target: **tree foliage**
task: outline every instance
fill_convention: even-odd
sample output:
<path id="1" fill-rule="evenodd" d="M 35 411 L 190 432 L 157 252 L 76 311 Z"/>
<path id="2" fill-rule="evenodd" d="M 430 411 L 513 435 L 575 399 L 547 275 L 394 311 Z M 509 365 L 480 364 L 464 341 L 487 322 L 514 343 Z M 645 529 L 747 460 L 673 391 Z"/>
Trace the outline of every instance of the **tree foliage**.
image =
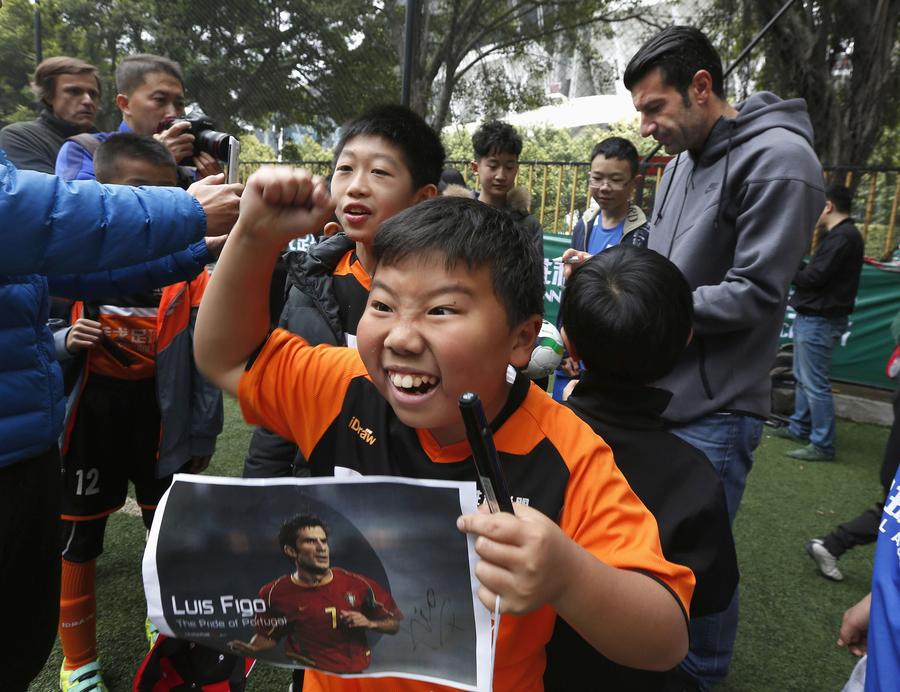
<path id="1" fill-rule="evenodd" d="M 800 96 L 806 99 L 816 136 L 815 147 L 821 159 L 828 164 L 850 165 L 867 163 L 884 129 L 896 124 L 900 115 L 900 101 L 896 97 L 900 83 L 900 55 L 897 44 L 900 15 L 900 0 L 798 0 L 775 25 L 754 55 L 761 60 L 747 62 L 738 71 L 745 84 L 752 80 L 759 87 L 786 97 Z M 717 0 L 699 25 L 717 27 L 724 58 L 730 58 L 783 6 L 783 0 Z"/>
<path id="2" fill-rule="evenodd" d="M 642 17 L 645 12 L 637 0 L 506 0 L 488 2 L 481 0 L 424 0 L 417 4 L 416 30 L 414 35 L 415 57 L 410 105 L 418 112 L 428 116 L 437 130 L 447 123 L 452 96 L 459 85 L 469 78 L 469 83 L 485 80 L 486 97 L 499 92 L 500 100 L 511 97 L 518 100 L 521 96 L 500 73 L 485 68 L 493 59 L 500 58 L 505 61 L 530 57 L 540 70 L 541 54 L 545 62 L 555 48 L 590 41 L 586 28 L 611 22 Z M 400 0 L 384 0 L 385 13 L 394 17 L 392 37 L 398 53 L 402 56 L 404 3 Z M 533 90 L 522 92 L 527 96 L 533 95 Z"/>

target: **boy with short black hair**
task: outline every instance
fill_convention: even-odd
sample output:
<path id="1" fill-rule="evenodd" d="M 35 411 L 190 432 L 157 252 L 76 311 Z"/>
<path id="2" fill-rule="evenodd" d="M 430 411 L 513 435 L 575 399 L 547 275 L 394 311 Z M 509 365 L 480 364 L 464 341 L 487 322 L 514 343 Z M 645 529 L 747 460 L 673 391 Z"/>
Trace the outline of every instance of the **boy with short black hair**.
<path id="1" fill-rule="evenodd" d="M 335 148 L 331 192 L 336 204 L 335 215 L 343 231 L 313 246 L 309 252 L 291 252 L 286 257 L 288 272 L 287 298 L 278 324 L 315 345 L 321 343 L 354 347 L 356 343 L 356 329 L 367 300 L 374 263 L 371 257 L 373 241 L 382 223 L 400 211 L 436 194 L 446 154 L 437 134 L 417 113 L 402 105 L 380 105 L 367 111 L 346 125 Z M 244 467 L 244 477 L 275 477 L 308 474 L 308 469 L 295 444 L 258 427 L 253 434 Z"/>
<path id="2" fill-rule="evenodd" d="M 539 252 L 539 257 L 543 258 L 543 230 L 538 221 L 529 211 L 527 207 L 520 204 L 514 207 L 510 205 L 509 194 L 514 189 L 519 168 L 519 159 L 523 146 L 522 138 L 512 126 L 505 122 L 494 120 L 483 124 L 472 136 L 473 153 L 472 170 L 478 178 L 478 199 L 494 207 L 507 210 L 517 224 L 521 226 L 532 239 Z"/>
<path id="3" fill-rule="evenodd" d="M 60 676 L 60 690 L 105 690 L 97 657 L 95 563 L 102 551 L 107 517 L 124 504 L 130 479 L 147 530 L 156 506 L 176 471 L 201 472 L 208 464 L 223 424 L 222 394 L 196 371 L 193 363 L 191 337 L 197 308 L 209 278 L 205 268 L 196 278 L 153 290 L 145 287 L 148 278 L 135 271 L 135 279 L 116 283 L 117 294 L 73 303 L 71 329 L 59 332 L 59 355 L 75 360 L 69 374 L 73 376 L 62 447 L 63 463 L 62 517 L 63 521 L 62 582 L 59 634 L 64 656 Z M 174 186 L 177 168 L 170 152 L 154 138 L 120 133 L 109 138 L 97 149 L 95 163 L 99 182 L 157 186 Z"/>
<path id="4" fill-rule="evenodd" d="M 583 423 L 519 374 L 508 378 L 508 365 L 525 366 L 542 321 L 543 283 L 535 248 L 507 215 L 473 200 L 443 197 L 418 204 L 386 222 L 372 244 L 376 266 L 369 299 L 358 329 L 358 350 L 315 347 L 279 329 L 268 336 L 268 276 L 284 243 L 292 236 L 317 228 L 331 212 L 332 203 L 322 182 L 298 170 L 266 169 L 250 178 L 242 198 L 242 216 L 230 237 L 200 311 L 195 345 L 198 364 L 211 379 L 238 397 L 248 421 L 263 422 L 296 441 L 316 474 L 373 474 L 466 481 L 476 480 L 457 400 L 465 390 L 480 394 L 516 506 L 516 515 L 467 514 L 458 520 L 460 530 L 477 535 L 479 599 L 492 608 L 498 595 L 505 615 L 499 628 L 494 690 L 539 690 L 555 610 L 564 617 L 594 646 L 619 663 L 654 669 L 671 669 L 687 652 L 686 614 L 694 579 L 688 569 L 663 560 L 655 522 L 625 482 L 604 443 Z M 307 672 L 307 689 L 421 690 L 431 686 L 417 681 L 381 678 L 349 681 Z M 372 431 L 372 444 L 346 432 L 353 416 Z"/>
<path id="5" fill-rule="evenodd" d="M 736 558 L 722 483 L 704 455 L 693 447 L 665 429 L 662 414 L 672 394 L 649 385 L 672 370 L 690 338 L 693 312 L 691 288 L 676 266 L 656 252 L 623 244 L 607 249 L 577 267 L 569 278 L 561 301 L 562 335 L 570 354 L 582 360 L 586 368 L 566 404 L 611 446 L 617 465 L 634 491 L 656 518 L 665 558 L 691 568 L 697 581 L 691 605 L 692 617 L 718 612 L 727 608 L 738 581 Z M 590 648 L 564 621 L 559 620 L 548 650 L 548 670 L 544 680 L 548 689 L 574 689 L 587 676 L 602 672 L 610 682 L 608 689 L 636 690 L 693 689 L 696 684 L 680 671 L 653 673 L 615 665 Z"/>
<path id="6" fill-rule="evenodd" d="M 573 230 L 570 248 L 575 251 L 594 255 L 609 247 L 622 244 L 646 247 L 649 239 L 650 225 L 644 213 L 632 200 L 635 187 L 639 181 L 639 155 L 634 145 L 626 139 L 619 137 L 609 137 L 596 144 L 591 153 L 589 184 L 591 196 L 597 206 L 588 208 Z M 562 401 L 562 392 L 571 380 L 579 375 L 581 366 L 569 353 L 555 373 L 553 397 Z M 567 258 L 575 253 L 567 250 L 563 257 Z"/>
<path id="7" fill-rule="evenodd" d="M 592 150 L 589 177 L 591 197 L 597 203 L 597 208 L 589 208 L 574 226 L 570 248 L 594 254 L 620 243 L 646 247 L 648 241 L 650 226 L 643 211 L 631 202 L 636 185 L 639 181 L 639 157 L 636 147 L 629 141 L 621 137 L 609 137 L 596 144 Z"/>

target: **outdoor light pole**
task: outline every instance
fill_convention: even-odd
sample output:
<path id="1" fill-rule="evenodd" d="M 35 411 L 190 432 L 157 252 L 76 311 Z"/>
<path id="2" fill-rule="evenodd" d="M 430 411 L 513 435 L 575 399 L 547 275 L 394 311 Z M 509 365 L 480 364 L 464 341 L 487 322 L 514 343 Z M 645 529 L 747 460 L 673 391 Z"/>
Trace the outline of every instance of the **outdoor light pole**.
<path id="1" fill-rule="evenodd" d="M 410 102 L 412 75 L 413 59 L 414 29 L 415 17 L 417 9 L 417 0 L 406 0 L 406 6 L 404 40 L 404 53 L 402 71 L 402 84 L 401 103 L 405 106 L 409 106 Z"/>
<path id="2" fill-rule="evenodd" d="M 36 65 L 42 63 L 42 33 L 40 9 L 40 0 L 33 0 L 35 8 L 34 11 L 34 33 L 35 55 L 35 61 Z"/>

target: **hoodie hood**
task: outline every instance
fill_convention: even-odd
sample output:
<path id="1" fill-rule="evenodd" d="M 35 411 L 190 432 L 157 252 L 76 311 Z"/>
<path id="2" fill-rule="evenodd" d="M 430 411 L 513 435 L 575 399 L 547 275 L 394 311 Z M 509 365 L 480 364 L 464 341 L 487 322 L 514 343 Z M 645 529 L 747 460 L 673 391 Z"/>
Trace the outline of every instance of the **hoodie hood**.
<path id="1" fill-rule="evenodd" d="M 727 154 L 729 148 L 734 148 L 756 137 L 765 131 L 775 128 L 782 128 L 800 136 L 811 146 L 813 145 L 813 130 L 804 99 L 794 99 L 784 100 L 770 92 L 758 92 L 736 106 L 738 114 L 734 119 L 720 118 L 713 128 L 697 160 L 697 166 L 710 165 Z"/>

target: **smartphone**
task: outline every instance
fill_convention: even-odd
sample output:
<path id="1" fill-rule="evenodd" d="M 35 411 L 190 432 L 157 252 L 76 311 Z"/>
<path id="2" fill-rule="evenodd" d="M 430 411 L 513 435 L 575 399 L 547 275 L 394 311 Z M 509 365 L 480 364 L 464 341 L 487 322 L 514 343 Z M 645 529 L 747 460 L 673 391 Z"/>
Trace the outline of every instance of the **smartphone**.
<path id="1" fill-rule="evenodd" d="M 228 152 L 228 158 L 226 170 L 227 172 L 227 183 L 235 183 L 239 182 L 240 141 L 233 137 L 229 137 Z"/>
<path id="2" fill-rule="evenodd" d="M 459 407 L 464 422 L 467 438 L 470 445 L 479 483 L 487 504 L 492 513 L 503 511 L 514 513 L 511 497 L 493 440 L 492 432 L 487 422 L 479 396 L 472 392 L 465 392 L 459 398 Z"/>

